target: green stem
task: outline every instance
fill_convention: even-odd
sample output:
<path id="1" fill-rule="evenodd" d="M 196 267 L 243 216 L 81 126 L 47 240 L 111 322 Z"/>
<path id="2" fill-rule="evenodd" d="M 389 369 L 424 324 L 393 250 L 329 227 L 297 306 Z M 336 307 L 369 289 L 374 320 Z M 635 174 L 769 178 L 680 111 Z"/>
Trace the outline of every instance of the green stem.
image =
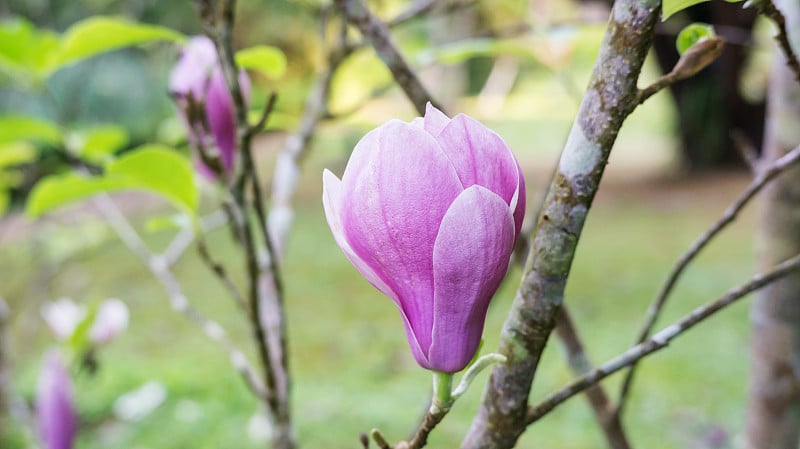
<path id="1" fill-rule="evenodd" d="M 453 374 L 433 371 L 433 388 L 434 392 L 432 401 L 431 412 L 438 411 L 444 411 L 449 410 L 453 402 L 452 393 Z"/>

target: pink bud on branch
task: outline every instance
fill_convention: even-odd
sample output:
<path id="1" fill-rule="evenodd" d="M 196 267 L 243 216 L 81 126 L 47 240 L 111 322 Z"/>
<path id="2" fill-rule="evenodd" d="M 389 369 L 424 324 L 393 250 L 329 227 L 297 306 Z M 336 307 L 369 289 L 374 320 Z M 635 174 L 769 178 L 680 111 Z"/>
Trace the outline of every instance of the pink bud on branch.
<path id="1" fill-rule="evenodd" d="M 498 135 L 470 117 L 459 115 L 451 119 L 429 104 L 425 116 L 408 123 L 393 119 L 369 133 L 355 146 L 341 181 L 329 171 L 324 172 L 323 202 L 327 219 L 337 243 L 356 269 L 374 286 L 393 300 L 400 309 L 413 355 L 422 368 L 453 374 L 465 368 L 478 348 L 489 303 L 504 276 L 513 247 L 519 235 L 525 208 L 525 187 L 519 164 L 510 149 Z"/>
<path id="2" fill-rule="evenodd" d="M 237 142 L 235 113 L 232 99 L 227 87 L 213 42 L 205 36 L 197 36 L 189 40 L 178 62 L 170 74 L 169 89 L 179 107 L 178 112 L 187 129 L 189 143 L 207 154 L 219 166 L 209 167 L 200 161 L 197 169 L 207 177 L 214 178 L 216 173 L 232 173 L 237 162 Z M 249 101 L 250 91 L 250 83 L 246 72 L 242 71 L 238 77 L 245 101 Z"/>
<path id="3" fill-rule="evenodd" d="M 69 449 L 73 447 L 76 430 L 76 419 L 72 397 L 72 385 L 70 377 L 58 353 L 53 351 L 46 354 L 37 385 L 36 410 L 40 435 L 45 449 Z"/>

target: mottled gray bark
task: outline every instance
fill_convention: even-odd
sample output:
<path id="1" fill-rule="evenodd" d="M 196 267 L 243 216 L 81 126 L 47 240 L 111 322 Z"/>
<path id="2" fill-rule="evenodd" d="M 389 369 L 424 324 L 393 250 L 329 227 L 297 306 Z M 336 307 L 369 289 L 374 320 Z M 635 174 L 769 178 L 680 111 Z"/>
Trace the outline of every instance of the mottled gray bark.
<path id="1" fill-rule="evenodd" d="M 614 5 L 604 40 L 587 90 L 538 220 L 522 282 L 502 331 L 499 352 L 508 358 L 508 362 L 497 366 L 490 377 L 481 406 L 463 443 L 462 448 L 512 448 L 525 428 L 529 393 L 539 360 L 548 338 L 555 325 L 574 254 L 586 216 L 596 192 L 612 147 L 622 123 L 637 104 L 637 82 L 643 61 L 652 41 L 654 26 L 658 18 L 660 2 L 656 0 L 618 0 Z"/>
<path id="2" fill-rule="evenodd" d="M 751 375 L 746 429 L 747 447 L 762 449 L 797 449 L 800 444 L 800 349 L 800 274 L 793 274 L 769 286 L 758 295 L 751 309 L 752 336 L 751 341 Z M 762 204 L 760 228 L 758 239 L 759 265 L 769 267 L 800 252 L 800 168 L 794 168 L 779 178 L 768 187 Z M 764 156 L 769 161 L 777 159 L 800 143 L 800 86 L 794 78 L 794 74 L 787 66 L 785 57 L 778 52 L 771 77 Z M 800 4 L 795 0 L 774 1 L 784 14 L 792 45 L 799 49 Z"/>

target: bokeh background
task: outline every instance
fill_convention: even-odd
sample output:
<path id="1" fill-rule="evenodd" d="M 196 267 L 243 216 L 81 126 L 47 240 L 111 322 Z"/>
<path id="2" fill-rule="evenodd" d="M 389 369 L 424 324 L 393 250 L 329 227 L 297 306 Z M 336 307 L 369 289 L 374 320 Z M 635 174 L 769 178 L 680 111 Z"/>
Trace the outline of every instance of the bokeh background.
<path id="1" fill-rule="evenodd" d="M 117 296 L 128 304 L 131 314 L 129 330 L 97 353 L 98 369 L 94 374 L 76 368 L 75 390 L 81 425 L 78 449 L 263 448 L 269 431 L 259 407 L 228 362 L 226 354 L 181 315 L 171 311 L 162 288 L 88 204 L 72 205 L 33 221 L 20 212 L 29 189 L 42 176 L 64 170 L 68 161 L 56 151 L 42 151 L 40 159 L 25 168 L 25 181 L 12 191 L 13 207 L 0 221 L 0 293 L 12 310 L 0 340 L 11 376 L 2 385 L 22 404 L 32 403 L 43 352 L 56 343 L 39 315 L 42 302 L 67 296 L 83 303 Z M 764 95 L 772 47 L 766 23 L 729 23 L 742 11 L 720 13 L 715 2 L 694 8 L 659 26 L 659 37 L 673 44 L 676 31 L 697 16 L 722 23 L 717 31 L 729 40 L 729 53 L 676 93 L 662 92 L 635 111 L 622 129 L 580 245 L 566 296 L 591 358 L 598 364 L 633 344 L 645 309 L 675 260 L 745 186 L 750 176 L 736 154 L 729 134 L 737 128 L 754 147 L 760 147 Z M 330 103 L 332 113 L 350 112 L 338 119 L 322 121 L 303 166 L 284 267 L 295 419 L 302 448 L 358 448 L 358 434 L 377 426 L 392 441 L 407 437 L 426 408 L 431 378 L 411 358 L 397 309 L 357 274 L 338 249 L 328 229 L 321 206 L 321 169 L 341 173 L 351 148 L 366 131 L 390 118 L 413 119 L 415 112 L 368 47 L 349 60 L 334 79 Z M 469 113 L 496 130 L 516 152 L 528 181 L 529 215 L 535 214 L 578 106 L 603 34 L 608 5 L 564 0 L 506 1 L 484 2 L 448 15 L 413 21 L 395 30 L 395 37 L 434 94 L 452 111 Z M 643 364 L 625 420 L 635 447 L 736 448 L 743 424 L 747 369 L 748 307 L 745 301 L 719 314 Z M 26 114 L 48 118 L 67 128 L 116 123 L 128 129 L 130 148 L 145 142 L 180 142 L 181 129 L 166 88 L 168 73 L 180 50 L 172 44 L 157 44 L 105 54 L 59 71 L 40 86 L 0 72 L 0 114 Z M 255 109 L 272 90 L 279 94 L 275 118 L 256 144 L 262 179 L 269 183 L 277 153 L 299 119 L 311 80 L 324 62 L 318 1 L 240 1 L 235 40 L 238 48 L 264 43 L 280 47 L 288 57 L 288 70 L 280 80 L 255 78 Z M 664 325 L 744 280 L 753 270 L 756 208 L 752 207 L 697 260 L 679 285 L 660 324 Z M 22 18 L 40 27 L 61 31 L 76 21 L 99 13 L 171 27 L 189 35 L 202 32 L 191 2 L 87 0 L 6 0 L 0 7 L 2 20 Z M 194 306 L 218 320 L 251 355 L 248 324 L 218 282 L 190 249 L 174 268 Z M 527 431 L 519 447 L 602 448 L 603 437 L 584 398 L 576 397 Z M 148 194 L 128 193 L 114 195 L 154 249 L 165 248 L 175 230 L 147 227 L 148 219 L 173 213 L 169 206 Z M 431 447 L 454 447 L 467 430 L 487 376 L 484 372 L 431 438 Z M 572 378 L 557 340 L 551 340 L 534 386 L 534 398 L 540 398 Z M 493 348 L 519 279 L 519 269 L 513 268 L 496 296 L 487 319 L 484 350 Z M 0 447 L 11 449 L 37 447 L 30 429 L 16 420 L 0 430 Z M 210 234 L 209 243 L 221 260 L 237 260 L 230 235 L 223 230 Z M 673 48 L 649 55 L 641 86 L 662 74 L 659 59 L 668 61 Z M 371 2 L 383 17 L 391 17 L 409 5 L 404 1 Z M 120 396 L 140 405 L 135 417 L 120 411 Z M 603 385 L 615 393 L 620 376 L 612 376 Z"/>

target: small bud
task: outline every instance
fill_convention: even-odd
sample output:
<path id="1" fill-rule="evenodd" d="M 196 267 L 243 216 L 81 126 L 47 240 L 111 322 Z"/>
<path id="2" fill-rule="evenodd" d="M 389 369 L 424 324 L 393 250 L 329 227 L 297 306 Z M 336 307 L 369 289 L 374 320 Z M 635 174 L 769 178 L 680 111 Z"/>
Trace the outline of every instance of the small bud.
<path id="1" fill-rule="evenodd" d="M 73 406 L 72 391 L 72 384 L 69 374 L 64 366 L 58 353 L 53 351 L 46 354 L 37 385 L 36 406 L 36 412 L 40 436 L 45 449 L 69 449 L 73 447 L 76 430 L 76 418 Z"/>
<path id="2" fill-rule="evenodd" d="M 686 50 L 676 64 L 671 73 L 678 79 L 684 79 L 694 75 L 704 68 L 711 64 L 722 52 L 724 45 L 724 41 L 718 37 L 712 37 L 700 40 Z"/>

